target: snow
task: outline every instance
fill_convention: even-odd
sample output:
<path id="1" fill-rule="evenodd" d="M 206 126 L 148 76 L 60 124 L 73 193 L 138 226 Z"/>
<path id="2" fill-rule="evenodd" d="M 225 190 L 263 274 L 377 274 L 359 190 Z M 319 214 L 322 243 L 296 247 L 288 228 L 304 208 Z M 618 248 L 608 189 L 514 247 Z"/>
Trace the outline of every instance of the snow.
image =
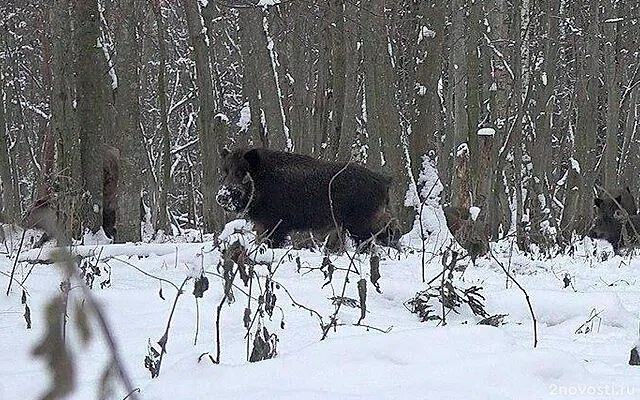
<path id="1" fill-rule="evenodd" d="M 214 117 L 214 119 L 218 119 L 225 124 L 227 124 L 229 123 L 229 119 L 227 115 L 223 113 L 217 113 Z"/>
<path id="2" fill-rule="evenodd" d="M 480 213 L 481 209 L 478 207 L 472 206 L 474 207 L 470 207 L 469 210 L 470 216 L 473 221 L 476 221 L 478 216 Z"/>
<path id="3" fill-rule="evenodd" d="M 72 252 L 110 273 L 96 277 L 97 283 L 109 278 L 110 282 L 104 289 L 96 283 L 91 292 L 104 308 L 129 374 L 144 400 L 202 399 L 493 399 L 596 398 L 633 399 L 640 393 L 640 378 L 637 367 L 628 366 L 629 351 L 637 343 L 640 308 L 640 257 L 614 255 L 610 246 L 588 238 L 574 243 L 574 255 L 559 255 L 550 260 L 517 251 L 510 238 L 492 245 L 492 252 L 528 292 L 538 323 L 538 348 L 533 348 L 531 315 L 523 295 L 491 256 L 479 258 L 474 266 L 467 258 L 458 262 L 465 272 L 455 272 L 454 284 L 461 287 L 482 286 L 485 309 L 491 314 L 509 314 L 500 327 L 477 325 L 478 318 L 465 306 L 447 316 L 447 326 L 421 322 L 402 305 L 426 286 L 422 282 L 422 242 L 419 223 L 402 240 L 404 252 L 382 248 L 380 294 L 368 284 L 366 318 L 361 322 L 372 328 L 356 325 L 361 310 L 343 306 L 337 315 L 340 326 L 330 330 L 327 339 L 322 341 L 319 314 L 326 323 L 335 310 L 329 298 L 340 293 L 351 256 L 363 277 L 368 274 L 369 256 L 352 254 L 328 256 L 336 268 L 330 284 L 320 269 L 324 255 L 317 251 L 256 247 L 250 221 L 236 220 L 228 224 L 218 239 L 195 243 L 141 243 L 73 246 Z M 24 250 L 18 254 L 16 247 L 0 247 L 0 285 L 5 289 L 17 255 L 16 278 L 26 289 L 33 327 L 26 330 L 21 286 L 14 282 L 10 295 L 0 297 L 0 355 L 0 400 L 17 400 L 39 398 L 50 384 L 44 361 L 34 359 L 30 352 L 45 333 L 45 304 L 60 290 L 61 270 L 44 262 L 55 256 L 54 248 Z M 233 303 L 224 303 L 221 315 L 221 364 L 213 364 L 204 353 L 216 356 L 215 310 L 223 294 L 218 243 L 224 248 L 239 240 L 261 264 L 255 266 L 254 297 L 264 288 L 266 276 L 272 271 L 277 299 L 273 316 L 260 319 L 263 326 L 278 337 L 277 357 L 254 363 L 246 362 L 246 332 L 242 319 L 249 289 L 237 277 Z M 77 389 L 68 399 L 94 399 L 109 354 L 97 325 L 93 323 L 93 339 L 88 346 L 80 346 L 75 327 L 77 315 L 70 307 L 67 339 L 77 365 Z M 437 200 L 442 186 L 429 170 L 421 179 L 434 188 L 422 211 L 426 256 L 424 267 L 427 281 L 442 271 L 442 253 L 452 240 Z M 144 365 L 148 342 L 155 343 L 163 335 L 179 285 L 187 278 L 199 276 L 204 269 L 211 285 L 195 306 L 193 279 L 188 282 L 174 312 L 160 375 L 153 380 Z M 357 275 L 352 273 L 344 295 L 358 300 Z M 6 229 L 8 243 L 19 241 L 21 231 Z M 123 399 L 126 394 L 118 382 L 111 399 Z M 71 298 L 83 299 L 80 290 L 71 290 Z M 565 276 L 571 279 L 570 287 L 562 285 Z M 294 306 L 294 301 L 318 313 Z M 255 312 L 256 300 L 248 306 Z"/>
<path id="4" fill-rule="evenodd" d="M 257 6 L 260 7 L 266 7 L 275 5 L 280 4 L 280 0 L 259 0 Z"/>
<path id="5" fill-rule="evenodd" d="M 570 158 L 571 168 L 576 171 L 576 173 L 580 174 L 581 172 L 580 166 L 579 162 L 572 157 Z"/>
<path id="6" fill-rule="evenodd" d="M 88 229 L 83 236 L 82 242 L 83 244 L 92 246 L 99 245 L 108 244 L 112 242 L 111 238 L 107 237 L 102 227 L 95 233 L 91 233 Z"/>
<path id="7" fill-rule="evenodd" d="M 426 26 L 422 26 L 420 30 L 419 31 L 417 43 L 420 44 L 423 40 L 431 38 L 433 38 L 436 36 L 436 32 L 430 29 Z"/>
<path id="8" fill-rule="evenodd" d="M 461 157 L 469 154 L 469 150 L 468 145 L 467 143 L 461 143 L 457 148 L 456 153 L 456 157 Z"/>
<path id="9" fill-rule="evenodd" d="M 240 115 L 239 120 L 236 124 L 240 129 L 240 131 L 247 131 L 249 126 L 251 122 L 251 112 L 248 101 L 247 103 L 246 101 L 240 111 Z"/>
<path id="10" fill-rule="evenodd" d="M 481 128 L 477 131 L 477 135 L 480 136 L 494 136 L 496 132 L 494 128 L 486 127 L 482 128 Z"/>

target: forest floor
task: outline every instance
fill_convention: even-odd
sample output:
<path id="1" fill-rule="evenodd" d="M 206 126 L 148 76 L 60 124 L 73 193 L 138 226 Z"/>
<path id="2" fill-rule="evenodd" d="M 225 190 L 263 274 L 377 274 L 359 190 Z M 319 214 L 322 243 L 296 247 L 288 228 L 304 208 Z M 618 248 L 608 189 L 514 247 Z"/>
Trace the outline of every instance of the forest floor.
<path id="1" fill-rule="evenodd" d="M 509 239 L 492 245 L 492 256 L 480 257 L 473 266 L 467 257 L 457 262 L 451 283 L 461 292 L 476 285 L 482 297 L 475 297 L 489 315 L 506 314 L 498 327 L 476 324 L 480 320 L 463 301 L 455 311 L 447 310 L 445 327 L 438 319 L 421 323 L 417 315 L 408 311 L 408 300 L 424 289 L 443 269 L 442 249 L 451 239 L 446 227 L 441 233 L 432 232 L 425 242 L 424 264 L 421 241 L 417 229 L 403 238 L 404 252 L 385 249 L 380 262 L 379 292 L 368 282 L 365 317 L 360 323 L 358 280 L 370 280 L 369 256 L 348 254 L 328 256 L 334 270 L 330 280 L 320 251 L 262 248 L 254 253 L 256 277 L 247 287 L 236 275 L 232 302 L 224 300 L 220 319 L 220 362 L 216 365 L 216 310 L 224 294 L 220 254 L 211 237 L 195 242 L 197 235 L 177 237 L 166 243 L 78 246 L 72 250 L 102 273 L 94 279 L 91 292 L 104 309 L 125 366 L 141 399 L 471 399 L 638 398 L 640 391 L 640 367 L 628 365 L 631 348 L 638 343 L 640 315 L 640 256 L 613 256 L 610 246 L 585 239 L 574 244 L 572 254 L 547 257 L 517 252 Z M 19 236 L 8 240 L 0 255 L 0 283 L 5 293 L 14 264 L 16 277 L 9 294 L 0 296 L 0 400 L 40 399 L 52 382 L 46 363 L 31 354 L 46 332 L 45 306 L 60 292 L 61 269 L 50 263 L 51 249 L 16 250 Z M 76 387 L 69 399 L 97 399 L 102 376 L 110 359 L 109 348 L 96 322 L 92 322 L 93 339 L 82 346 L 76 326 L 79 313 L 70 306 L 66 337 L 76 366 Z M 188 280 L 173 312 L 159 376 L 153 379 L 144 364 L 151 344 L 156 346 L 165 331 L 180 286 L 186 278 L 198 275 L 203 267 L 210 285 L 202 298 L 193 300 L 194 279 Z M 248 362 L 257 329 L 266 328 L 278 351 L 276 357 L 258 362 Z M 272 315 L 255 316 L 258 295 L 271 285 L 276 299 Z M 529 295 L 537 323 L 537 345 L 534 349 L 533 320 L 523 292 L 508 279 L 499 263 L 509 270 Z M 332 299 L 343 294 L 343 303 L 337 313 L 337 327 L 329 329 L 325 341 L 320 320 L 326 324 L 337 310 Z M 72 285 L 69 304 L 86 304 L 77 283 Z M 122 399 L 128 393 L 114 377 L 110 399 Z M 440 318 L 443 309 L 437 298 L 430 299 L 432 316 Z M 249 338 L 243 320 L 246 307 L 251 308 Z M 24 299 L 30 311 L 31 329 L 26 328 Z M 228 241 L 235 237 L 227 231 L 222 238 Z M 431 286 L 439 286 L 443 279 L 437 278 Z M 346 269 L 352 270 L 345 283 Z M 254 298 L 248 302 L 249 290 Z"/>

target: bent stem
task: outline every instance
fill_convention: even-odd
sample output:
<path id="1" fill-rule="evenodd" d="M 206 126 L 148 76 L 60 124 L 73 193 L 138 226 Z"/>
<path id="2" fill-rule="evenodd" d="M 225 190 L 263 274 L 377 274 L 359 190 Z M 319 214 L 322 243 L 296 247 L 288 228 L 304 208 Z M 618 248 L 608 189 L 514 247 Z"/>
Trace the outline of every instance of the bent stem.
<path id="1" fill-rule="evenodd" d="M 533 347 L 536 348 L 538 340 L 537 333 L 537 322 L 531 302 L 528 293 L 510 273 L 500 261 L 495 257 L 494 253 L 490 248 L 490 253 L 492 257 L 505 273 L 510 280 L 514 282 L 517 287 L 522 291 L 525 297 L 531 316 L 533 324 L 533 336 L 534 342 Z"/>

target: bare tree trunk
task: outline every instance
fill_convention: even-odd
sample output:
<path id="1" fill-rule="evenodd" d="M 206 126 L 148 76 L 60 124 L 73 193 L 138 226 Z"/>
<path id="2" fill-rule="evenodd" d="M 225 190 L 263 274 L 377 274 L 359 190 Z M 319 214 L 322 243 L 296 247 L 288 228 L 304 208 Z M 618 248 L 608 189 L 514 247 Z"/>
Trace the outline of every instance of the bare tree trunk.
<path id="1" fill-rule="evenodd" d="M 514 173 L 513 187 L 516 212 L 515 213 L 515 223 L 517 244 L 521 250 L 528 250 L 529 242 L 525 234 L 523 217 L 524 213 L 523 182 L 523 176 L 522 172 L 523 166 L 523 117 L 524 115 L 522 95 L 523 91 L 522 68 L 522 57 L 521 53 L 522 47 L 522 21 L 521 12 L 522 0 L 516 0 L 513 9 L 513 30 L 515 37 L 512 60 L 514 75 L 514 91 L 516 111 L 516 117 L 513 128 L 513 175 Z"/>
<path id="2" fill-rule="evenodd" d="M 508 232 L 511 226 L 511 211 L 504 184 L 504 175 L 506 167 L 505 157 L 498 157 L 498 152 L 504 147 L 506 151 L 510 151 L 512 147 L 508 147 L 505 142 L 508 138 L 509 122 L 513 115 L 513 108 L 510 99 L 514 97 L 512 64 L 510 56 L 520 55 L 509 51 L 509 27 L 510 15 L 506 0 L 494 0 L 490 3 L 492 7 L 488 13 L 488 17 L 491 28 L 487 35 L 489 42 L 486 46 L 491 47 L 491 58 L 485 61 L 490 63 L 491 83 L 488 95 L 491 127 L 495 128 L 495 134 L 493 146 L 491 153 L 493 167 L 490 179 L 490 187 L 486 207 L 486 222 L 494 239 L 498 238 L 500 232 Z"/>
<path id="3" fill-rule="evenodd" d="M 626 145 L 623 152 L 624 159 L 621 163 L 622 171 L 622 181 L 625 185 L 629 185 L 635 188 L 633 195 L 637 199 L 639 194 L 637 188 L 638 178 L 640 175 L 640 140 L 637 139 L 640 135 L 640 86 L 638 86 L 631 92 L 629 103 L 629 109 L 626 120 L 624 132 L 625 140 Z"/>
<path id="4" fill-rule="evenodd" d="M 242 55 L 245 68 L 245 93 L 248 98 L 251 109 L 252 121 L 252 132 L 256 133 L 263 145 L 274 149 L 283 150 L 289 148 L 288 137 L 288 132 L 280 99 L 279 79 L 277 75 L 274 44 L 269 32 L 267 16 L 261 8 L 255 7 L 248 7 L 240 10 L 240 24 L 239 31 Z"/>
<path id="5" fill-rule="evenodd" d="M 452 23 L 450 37 L 450 43 L 451 51 L 450 55 L 449 72 L 451 89 L 451 107 L 453 132 L 449 132 L 452 136 L 447 151 L 451 155 L 452 165 L 448 170 L 453 171 L 459 163 L 456 159 L 459 145 L 467 142 L 469 129 L 466 107 L 466 86 L 467 68 L 465 56 L 466 41 L 465 32 L 465 16 L 466 12 L 464 0 L 453 0 L 452 5 Z M 453 173 L 450 180 L 451 190 L 451 201 L 452 205 L 470 206 L 470 197 L 467 191 L 465 182 L 460 182 L 460 175 Z"/>
<path id="6" fill-rule="evenodd" d="M 51 130 L 51 124 L 49 119 L 43 119 L 40 123 L 39 136 L 41 145 L 40 168 L 40 172 L 36 178 L 34 194 L 34 203 L 50 202 L 53 187 L 52 183 L 54 178 L 55 156 L 55 142 Z M 51 98 L 52 77 L 52 73 L 50 61 L 52 54 L 52 44 L 51 46 L 49 31 L 43 30 L 40 37 L 42 45 L 43 58 L 41 64 L 42 83 L 48 97 Z"/>
<path id="7" fill-rule="evenodd" d="M 318 156 L 324 157 L 325 150 L 328 137 L 330 109 L 330 93 L 331 81 L 330 64 L 331 54 L 330 47 L 332 39 L 331 37 L 330 22 L 326 20 L 327 16 L 323 16 L 321 27 L 323 33 L 319 36 L 325 40 L 320 40 L 318 52 L 318 58 L 316 62 L 316 80 L 312 111 L 312 128 L 311 135 L 313 139 L 312 146 L 313 153 Z"/>
<path id="8" fill-rule="evenodd" d="M 142 145 L 142 134 L 140 130 L 140 114 L 139 97 L 140 89 L 139 66 L 140 62 L 139 31 L 139 20 L 138 9 L 144 5 L 137 0 L 122 0 L 118 4 L 116 13 L 119 17 L 116 23 L 115 35 L 117 50 L 116 68 L 118 79 L 118 84 L 115 99 L 117 117 L 117 130 L 116 141 L 120 154 L 120 178 L 119 183 L 116 242 L 137 242 L 141 240 L 140 205 L 140 200 L 142 185 L 142 177 L 140 172 L 143 168 Z"/>
<path id="9" fill-rule="evenodd" d="M 593 1 L 586 4 L 576 4 L 579 23 L 586 33 L 575 36 L 575 49 L 577 70 L 576 77 L 576 97 L 577 109 L 574 147 L 575 151 L 572 158 L 567 163 L 570 169 L 567 185 L 567 191 L 561 224 L 565 238 L 569 240 L 574 232 L 580 235 L 585 233 L 590 222 L 593 197 L 592 193 L 595 175 L 595 141 L 598 124 L 598 98 L 599 90 L 598 73 L 599 69 L 598 8 L 597 2 Z"/>
<path id="10" fill-rule="evenodd" d="M 99 37 L 99 19 L 98 2 L 77 0 L 75 6 L 77 30 L 76 35 L 76 45 L 78 49 L 77 70 L 77 110 L 80 140 L 80 152 L 82 175 L 82 185 L 84 192 L 82 200 L 81 219 L 83 230 L 87 229 L 95 234 L 102 225 L 103 199 L 103 178 L 102 151 L 103 115 L 101 111 L 104 104 L 100 98 L 103 72 L 100 66 L 99 57 L 103 57 L 96 45 Z"/>
<path id="11" fill-rule="evenodd" d="M 224 138 L 215 119 L 215 111 L 218 107 L 216 100 L 213 86 L 211 65 L 209 57 L 209 39 L 203 25 L 199 4 L 197 0 L 181 0 L 186 13 L 191 47 L 196 66 L 199 110 L 197 123 L 200 142 L 202 169 L 201 190 L 203 198 L 202 202 L 203 212 L 203 228 L 205 232 L 213 232 L 221 229 L 224 221 L 222 210 L 215 201 L 215 195 L 217 188 L 220 164 L 220 152 L 222 148 Z"/>
<path id="12" fill-rule="evenodd" d="M 171 226 L 169 217 L 168 202 L 168 196 L 171 186 L 171 163 L 170 142 L 171 140 L 168 125 L 168 118 L 167 93 L 165 72 L 167 55 L 166 46 L 165 30 L 166 30 L 162 14 L 162 0 L 156 0 L 153 5 L 158 32 L 159 56 L 158 79 L 158 103 L 160 118 L 160 131 L 162 139 L 162 170 L 159 180 L 159 194 L 157 216 L 157 229 L 162 230 L 167 234 L 171 234 Z"/>
<path id="13" fill-rule="evenodd" d="M 544 40 L 544 52 L 542 66 L 542 72 L 536 82 L 540 89 L 535 103 L 533 115 L 535 116 L 534 125 L 535 130 L 531 145 L 531 158 L 533 178 L 530 182 L 532 193 L 531 198 L 534 205 L 531 209 L 532 230 L 540 234 L 540 242 L 549 239 L 544 236 L 543 229 L 547 225 L 557 228 L 556 220 L 551 211 L 553 204 L 549 186 L 554 184 L 551 165 L 552 157 L 552 126 L 554 122 L 554 114 L 556 106 L 555 90 L 556 78 L 556 66 L 558 62 L 558 28 L 559 22 L 557 17 L 560 5 L 560 0 L 547 0 L 540 3 L 540 11 L 544 13 L 544 19 L 542 24 L 546 32 L 546 36 Z"/>
<path id="14" fill-rule="evenodd" d="M 357 149 L 354 149 L 358 128 L 358 120 L 360 116 L 359 112 L 362 102 L 359 96 L 359 86 L 361 78 L 362 58 L 359 49 L 359 33 L 356 27 L 357 25 L 350 22 L 358 19 L 359 10 L 357 5 L 349 1 L 345 1 L 343 11 L 340 17 L 341 21 L 339 26 L 340 30 L 338 41 L 344 41 L 344 55 L 345 59 L 344 66 L 345 81 L 344 96 L 342 119 L 340 131 L 340 139 L 337 159 L 342 160 L 353 159 Z"/>
<path id="15" fill-rule="evenodd" d="M 363 2 L 363 25 L 366 29 L 363 35 L 363 39 L 367 118 L 367 129 L 369 136 L 370 150 L 368 156 L 373 159 L 368 164 L 375 169 L 381 168 L 381 164 L 374 164 L 384 155 L 384 169 L 394 176 L 394 184 L 390 192 L 390 204 L 392 212 L 400 224 L 400 229 L 406 232 L 413 222 L 414 212 L 411 208 L 405 206 L 405 198 L 409 185 L 408 172 L 408 161 L 405 156 L 406 147 L 403 142 L 399 114 L 395 100 L 395 94 L 396 90 L 390 56 L 387 49 L 387 40 L 384 7 L 384 0 L 369 0 Z M 378 149 L 382 150 L 380 155 Z"/>
<path id="16" fill-rule="evenodd" d="M 620 70 L 618 52 L 618 22 L 604 23 L 605 44 L 604 42 L 604 78 L 606 86 L 607 96 L 606 121 L 606 139 L 603 157 L 603 186 L 609 190 L 613 190 L 618 184 L 617 170 L 618 158 L 619 153 L 618 148 L 618 140 L 620 109 L 619 106 L 621 98 L 620 87 Z M 606 13 L 605 17 L 612 18 L 617 17 L 614 7 L 610 1 L 605 1 L 606 9 Z"/>
<path id="17" fill-rule="evenodd" d="M 438 0 L 425 1 L 421 2 L 419 13 L 421 17 L 416 25 L 417 47 L 414 57 L 415 69 L 415 89 L 413 93 L 413 102 L 411 106 L 415 108 L 409 140 L 409 152 L 411 160 L 411 169 L 414 178 L 417 182 L 422 166 L 423 156 L 430 155 L 430 160 L 435 161 L 438 140 L 436 136 L 440 114 L 438 87 L 443 65 L 442 52 L 445 35 L 444 29 L 446 13 L 446 3 Z"/>
<path id="18" fill-rule="evenodd" d="M 51 112 L 51 130 L 55 139 L 57 155 L 57 180 L 58 189 L 56 205 L 59 217 L 59 222 L 68 236 L 77 236 L 82 232 L 78 213 L 81 176 L 80 153 L 78 128 L 74 105 L 74 78 L 75 74 L 74 63 L 76 49 L 72 40 L 71 26 L 68 22 L 72 17 L 70 10 L 70 0 L 55 0 L 50 10 L 50 26 L 53 48 L 51 60 L 52 78 L 52 83 L 50 104 Z"/>
<path id="19" fill-rule="evenodd" d="M 20 218 L 19 205 L 15 203 L 18 197 L 14 191 L 14 187 L 12 173 L 13 165 L 10 159 L 8 137 L 6 128 L 5 111 L 5 98 L 3 89 L 4 85 L 4 79 L 3 74 L 0 70 L 0 185 L 0 194 L 1 198 L 0 209 L 0 223 L 8 223 L 17 221 Z"/>
<path id="20" fill-rule="evenodd" d="M 313 50 L 307 43 L 313 33 L 311 23 L 308 23 L 306 14 L 308 10 L 305 4 L 300 2 L 291 2 L 287 4 L 290 18 L 292 16 L 293 35 L 286 40 L 286 69 L 294 81 L 289 80 L 290 85 L 288 103 L 291 133 L 295 150 L 304 154 L 311 154 L 313 149 L 314 141 L 313 142 L 311 123 L 313 114 L 312 107 L 313 90 L 311 90 L 313 72 L 316 65 Z"/>
<path id="21" fill-rule="evenodd" d="M 327 108 L 330 108 L 330 116 L 327 131 L 327 140 L 328 144 L 325 158 L 331 160 L 336 159 L 343 141 L 343 126 L 345 114 L 347 75 L 347 45 L 349 40 L 344 18 L 345 6 L 345 0 L 331 0 L 329 3 L 329 14 L 328 18 L 329 22 L 327 29 L 329 39 L 325 43 L 326 46 L 330 46 L 328 59 L 331 64 L 331 71 L 330 75 L 331 83 L 331 97 Z M 351 143 L 344 143 L 345 148 L 350 148 Z"/>

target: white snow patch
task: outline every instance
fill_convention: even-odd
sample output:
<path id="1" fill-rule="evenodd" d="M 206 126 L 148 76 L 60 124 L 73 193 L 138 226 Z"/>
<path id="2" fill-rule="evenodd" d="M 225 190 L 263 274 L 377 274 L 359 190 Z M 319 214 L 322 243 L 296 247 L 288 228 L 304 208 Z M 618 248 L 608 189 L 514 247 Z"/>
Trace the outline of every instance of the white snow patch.
<path id="1" fill-rule="evenodd" d="M 86 229 L 82 239 L 82 244 L 90 246 L 110 244 L 113 241 L 105 233 L 101 226 L 96 233 L 92 233 L 89 229 Z"/>
<path id="2" fill-rule="evenodd" d="M 217 113 L 214 117 L 214 119 L 218 119 L 227 124 L 229 123 L 229 119 L 227 115 L 223 113 Z"/>
<path id="3" fill-rule="evenodd" d="M 579 162 L 575 159 L 572 157 L 570 158 L 571 168 L 574 170 L 579 174 L 581 173 L 580 166 Z"/>
<path id="4" fill-rule="evenodd" d="M 415 88 L 416 86 L 416 91 L 419 96 L 425 96 L 427 93 L 428 92 L 427 87 L 418 83 L 416 83 Z"/>
<path id="5" fill-rule="evenodd" d="M 259 0 L 257 4 L 257 6 L 261 7 L 265 7 L 272 6 L 278 4 L 282 1 L 278 0 Z"/>
<path id="6" fill-rule="evenodd" d="M 236 124 L 240 129 L 240 131 L 247 131 L 249 126 L 251 123 L 251 112 L 248 101 L 247 103 L 246 101 L 240 111 L 240 115 L 239 120 Z"/>
<path id="7" fill-rule="evenodd" d="M 481 210 L 479 207 L 477 207 L 473 206 L 469 208 L 469 212 L 472 220 L 475 221 L 476 221 L 479 214 L 480 214 Z"/>
<path id="8" fill-rule="evenodd" d="M 483 127 L 478 130 L 477 133 L 478 136 L 494 136 L 496 132 L 494 128 L 488 127 Z"/>
<path id="9" fill-rule="evenodd" d="M 468 155 L 469 153 L 468 143 L 462 143 L 457 147 L 456 156 L 456 157 L 460 157 L 464 155 Z"/>
<path id="10" fill-rule="evenodd" d="M 419 32 L 418 36 L 418 40 L 417 41 L 419 45 L 423 40 L 436 37 L 436 32 L 430 29 L 426 26 L 422 26 Z"/>
<path id="11" fill-rule="evenodd" d="M 422 323 L 404 307 L 404 302 L 426 287 L 424 282 L 440 275 L 444 250 L 453 243 L 438 202 L 441 186 L 432 165 L 426 161 L 420 179 L 432 187 L 412 231 L 403 237 L 404 253 L 380 252 L 381 294 L 368 285 L 366 317 L 362 323 L 384 330 L 392 326 L 388 334 L 354 325 L 360 317 L 360 309 L 343 306 L 337 316 L 339 324 L 322 342 L 318 313 L 326 324 L 335 309 L 329 298 L 339 293 L 345 281 L 345 272 L 353 263 L 361 271 L 369 269 L 369 256 L 363 254 L 327 255 L 335 268 L 330 285 L 320 268 L 325 255 L 317 251 L 256 247 L 252 224 L 245 220 L 230 221 L 215 242 L 210 235 L 202 243 L 122 244 L 71 246 L 73 254 L 101 259 L 90 261 L 110 272 L 98 277 L 92 292 L 102 305 L 125 366 L 143 398 L 153 400 L 209 398 L 241 399 L 406 399 L 423 398 L 456 399 L 636 398 L 640 391 L 638 370 L 627 365 L 630 348 L 638 344 L 638 316 L 640 312 L 640 257 L 634 254 L 622 257 L 588 239 L 574 241 L 574 256 L 562 255 L 549 259 L 533 258 L 519 251 L 510 237 L 491 245 L 493 256 L 505 265 L 527 291 L 538 321 L 538 348 L 532 348 L 532 320 L 523 294 L 510 282 L 505 290 L 505 275 L 492 257 L 479 257 L 475 265 L 461 259 L 457 266 L 467 270 L 453 272 L 456 287 L 482 286 L 483 304 L 489 314 L 508 314 L 505 325 L 496 328 L 476 325 L 478 321 L 465 306 L 448 314 L 445 328 L 434 322 Z M 27 250 L 18 255 L 16 246 L 7 247 L 9 254 L 0 252 L 0 282 L 5 288 L 17 255 L 16 279 L 24 285 L 34 327 L 26 330 L 21 286 L 14 285 L 9 296 L 0 296 L 0 350 L 1 400 L 40 399 L 50 383 L 46 367 L 30 353 L 46 332 L 46 305 L 59 291 L 61 277 L 58 267 L 35 264 L 53 254 L 54 248 Z M 105 367 L 112 358 L 97 328 L 89 346 L 79 346 L 76 308 L 69 306 L 67 340 L 75 360 L 78 385 L 70 399 L 94 399 Z M 206 356 L 199 362 L 202 353 L 216 354 L 215 313 L 225 289 L 220 263 L 221 249 L 237 240 L 247 247 L 247 258 L 259 263 L 251 266 L 261 281 L 246 285 L 236 276 L 233 302 L 224 302 L 221 316 L 221 361 L 213 365 Z M 254 313 L 270 271 L 275 271 L 271 283 L 277 299 L 272 317 L 255 317 L 271 333 L 277 335 L 278 353 L 276 358 L 255 363 L 246 362 L 246 330 L 242 322 L 246 307 Z M 197 303 L 192 299 L 193 279 L 187 281 L 174 310 L 160 377 L 152 379 L 144 366 L 148 342 L 155 343 L 163 335 L 177 295 L 176 288 L 188 277 L 198 276 L 203 270 L 210 281 L 209 288 Z M 347 298 L 358 299 L 357 276 L 352 273 L 345 287 Z M 19 239 L 22 232 L 5 229 L 8 243 Z M 128 393 L 117 383 L 112 398 L 124 398 Z M 597 395 L 604 388 L 617 391 L 615 396 Z M 248 340 L 251 348 L 257 327 L 252 326 Z M 76 286 L 70 293 L 71 301 L 81 295 Z M 564 288 L 562 278 L 570 276 L 572 287 Z M 440 302 L 432 303 L 439 314 Z M 98 284 L 108 278 L 105 288 Z"/>

